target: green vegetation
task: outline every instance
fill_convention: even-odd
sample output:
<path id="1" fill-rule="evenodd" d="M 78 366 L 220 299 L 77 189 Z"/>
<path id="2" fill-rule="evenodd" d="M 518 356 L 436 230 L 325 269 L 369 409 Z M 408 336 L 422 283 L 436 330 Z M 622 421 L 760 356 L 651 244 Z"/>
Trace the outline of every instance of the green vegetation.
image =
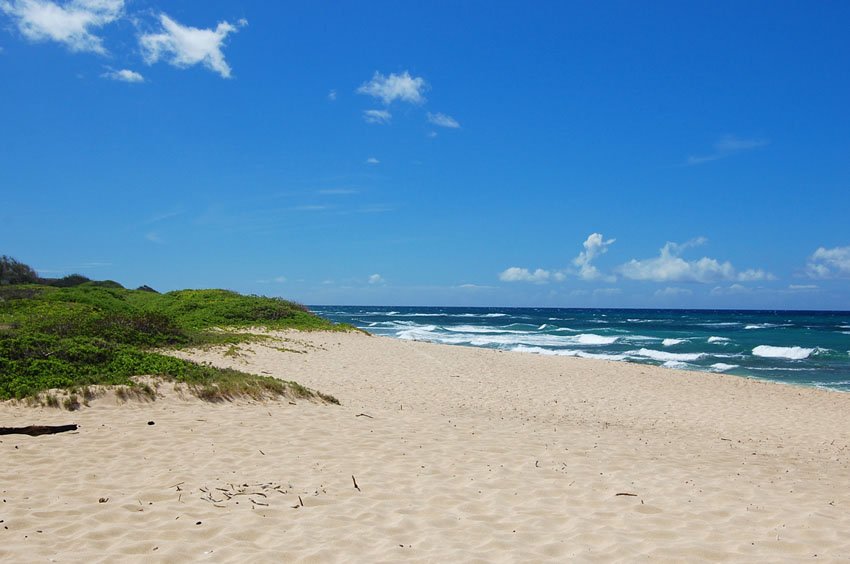
<path id="1" fill-rule="evenodd" d="M 131 291 L 113 282 L 95 282 L 75 275 L 55 281 L 33 280 L 34 270 L 4 255 L 0 264 L 0 399 L 36 397 L 40 392 L 53 388 L 67 389 L 71 393 L 65 407 L 78 406 L 78 392 L 86 399 L 84 387 L 98 384 L 136 386 L 132 377 L 142 375 L 159 376 L 185 384 L 202 399 L 219 400 L 241 396 L 262 397 L 285 395 L 292 397 L 317 397 L 315 393 L 293 382 L 198 364 L 158 353 L 159 348 L 235 343 L 264 338 L 243 331 L 252 327 L 311 330 L 351 330 L 348 326 L 336 325 L 309 312 L 305 307 L 282 299 L 243 295 L 223 290 L 186 290 L 160 294 L 147 287 Z M 333 402 L 333 397 L 320 394 L 321 399 Z"/>

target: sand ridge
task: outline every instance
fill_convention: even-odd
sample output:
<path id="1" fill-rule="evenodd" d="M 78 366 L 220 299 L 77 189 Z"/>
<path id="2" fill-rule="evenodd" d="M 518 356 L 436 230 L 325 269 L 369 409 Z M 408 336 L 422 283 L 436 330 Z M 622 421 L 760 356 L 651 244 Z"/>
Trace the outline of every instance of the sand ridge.
<path id="1" fill-rule="evenodd" d="M 541 356 L 401 341 L 358 334 L 277 332 L 277 342 L 243 345 L 240 356 L 224 356 L 223 349 L 180 354 L 189 358 L 290 379 L 340 398 L 341 407 L 298 401 L 210 404 L 176 395 L 163 385 L 161 398 L 152 404 L 100 402 L 78 413 L 3 405 L 0 409 L 1 425 L 80 423 L 78 433 L 41 437 L 3 437 L 0 443 L 0 561 L 134 561 L 479 561 L 632 560 L 643 557 L 671 561 L 850 559 L 850 505 L 848 457 L 850 394 L 792 387 L 732 377 L 593 360 Z"/>

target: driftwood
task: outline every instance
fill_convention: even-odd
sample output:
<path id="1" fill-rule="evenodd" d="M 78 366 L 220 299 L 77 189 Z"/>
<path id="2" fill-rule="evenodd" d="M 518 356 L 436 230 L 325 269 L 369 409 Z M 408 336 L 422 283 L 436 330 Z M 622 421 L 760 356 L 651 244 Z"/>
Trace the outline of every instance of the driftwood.
<path id="1" fill-rule="evenodd" d="M 47 426 L 6 427 L 0 427 L 0 435 L 23 434 L 23 435 L 36 436 L 59 433 L 77 430 L 78 426 L 75 424 L 68 424 L 70 425 Z"/>

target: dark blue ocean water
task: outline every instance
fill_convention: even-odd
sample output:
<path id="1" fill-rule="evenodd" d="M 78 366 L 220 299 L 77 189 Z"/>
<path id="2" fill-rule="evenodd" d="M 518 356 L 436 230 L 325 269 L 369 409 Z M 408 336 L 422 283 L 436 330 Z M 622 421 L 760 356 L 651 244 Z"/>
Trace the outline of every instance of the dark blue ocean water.
<path id="1" fill-rule="evenodd" d="M 850 392 L 850 312 L 750 311 L 573 309 L 527 308 L 468 308 L 313 306 L 312 311 L 335 321 L 349 323 L 378 335 L 448 344 L 472 346 L 535 354 L 573 356 L 650 364 L 671 368 L 725 373 Z"/>

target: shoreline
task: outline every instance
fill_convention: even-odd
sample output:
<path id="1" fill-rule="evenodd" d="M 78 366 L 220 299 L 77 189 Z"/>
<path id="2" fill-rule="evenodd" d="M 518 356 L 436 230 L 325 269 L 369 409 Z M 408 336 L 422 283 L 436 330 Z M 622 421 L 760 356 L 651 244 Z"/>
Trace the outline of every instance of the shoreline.
<path id="1" fill-rule="evenodd" d="M 154 560 L 215 560 L 374 561 L 628 559 L 688 560 L 846 558 L 850 543 L 841 532 L 850 527 L 850 468 L 849 396 L 815 388 L 790 387 L 737 376 L 685 371 L 621 362 L 536 355 L 513 355 L 487 349 L 417 342 L 362 334 L 275 332 L 277 342 L 244 344 L 235 357 L 213 350 L 175 353 L 199 361 L 290 379 L 337 396 L 342 406 L 243 400 L 221 405 L 177 398 L 167 388 L 154 404 L 95 404 L 79 412 L 0 406 L 2 420 L 51 423 L 77 420 L 79 432 L 38 438 L 2 438 L 0 454 L 7 463 L 0 471 L 6 503 L 1 505 L 0 558 L 53 558 L 61 561 Z M 217 489 L 243 488 L 238 497 L 216 497 Z"/>

